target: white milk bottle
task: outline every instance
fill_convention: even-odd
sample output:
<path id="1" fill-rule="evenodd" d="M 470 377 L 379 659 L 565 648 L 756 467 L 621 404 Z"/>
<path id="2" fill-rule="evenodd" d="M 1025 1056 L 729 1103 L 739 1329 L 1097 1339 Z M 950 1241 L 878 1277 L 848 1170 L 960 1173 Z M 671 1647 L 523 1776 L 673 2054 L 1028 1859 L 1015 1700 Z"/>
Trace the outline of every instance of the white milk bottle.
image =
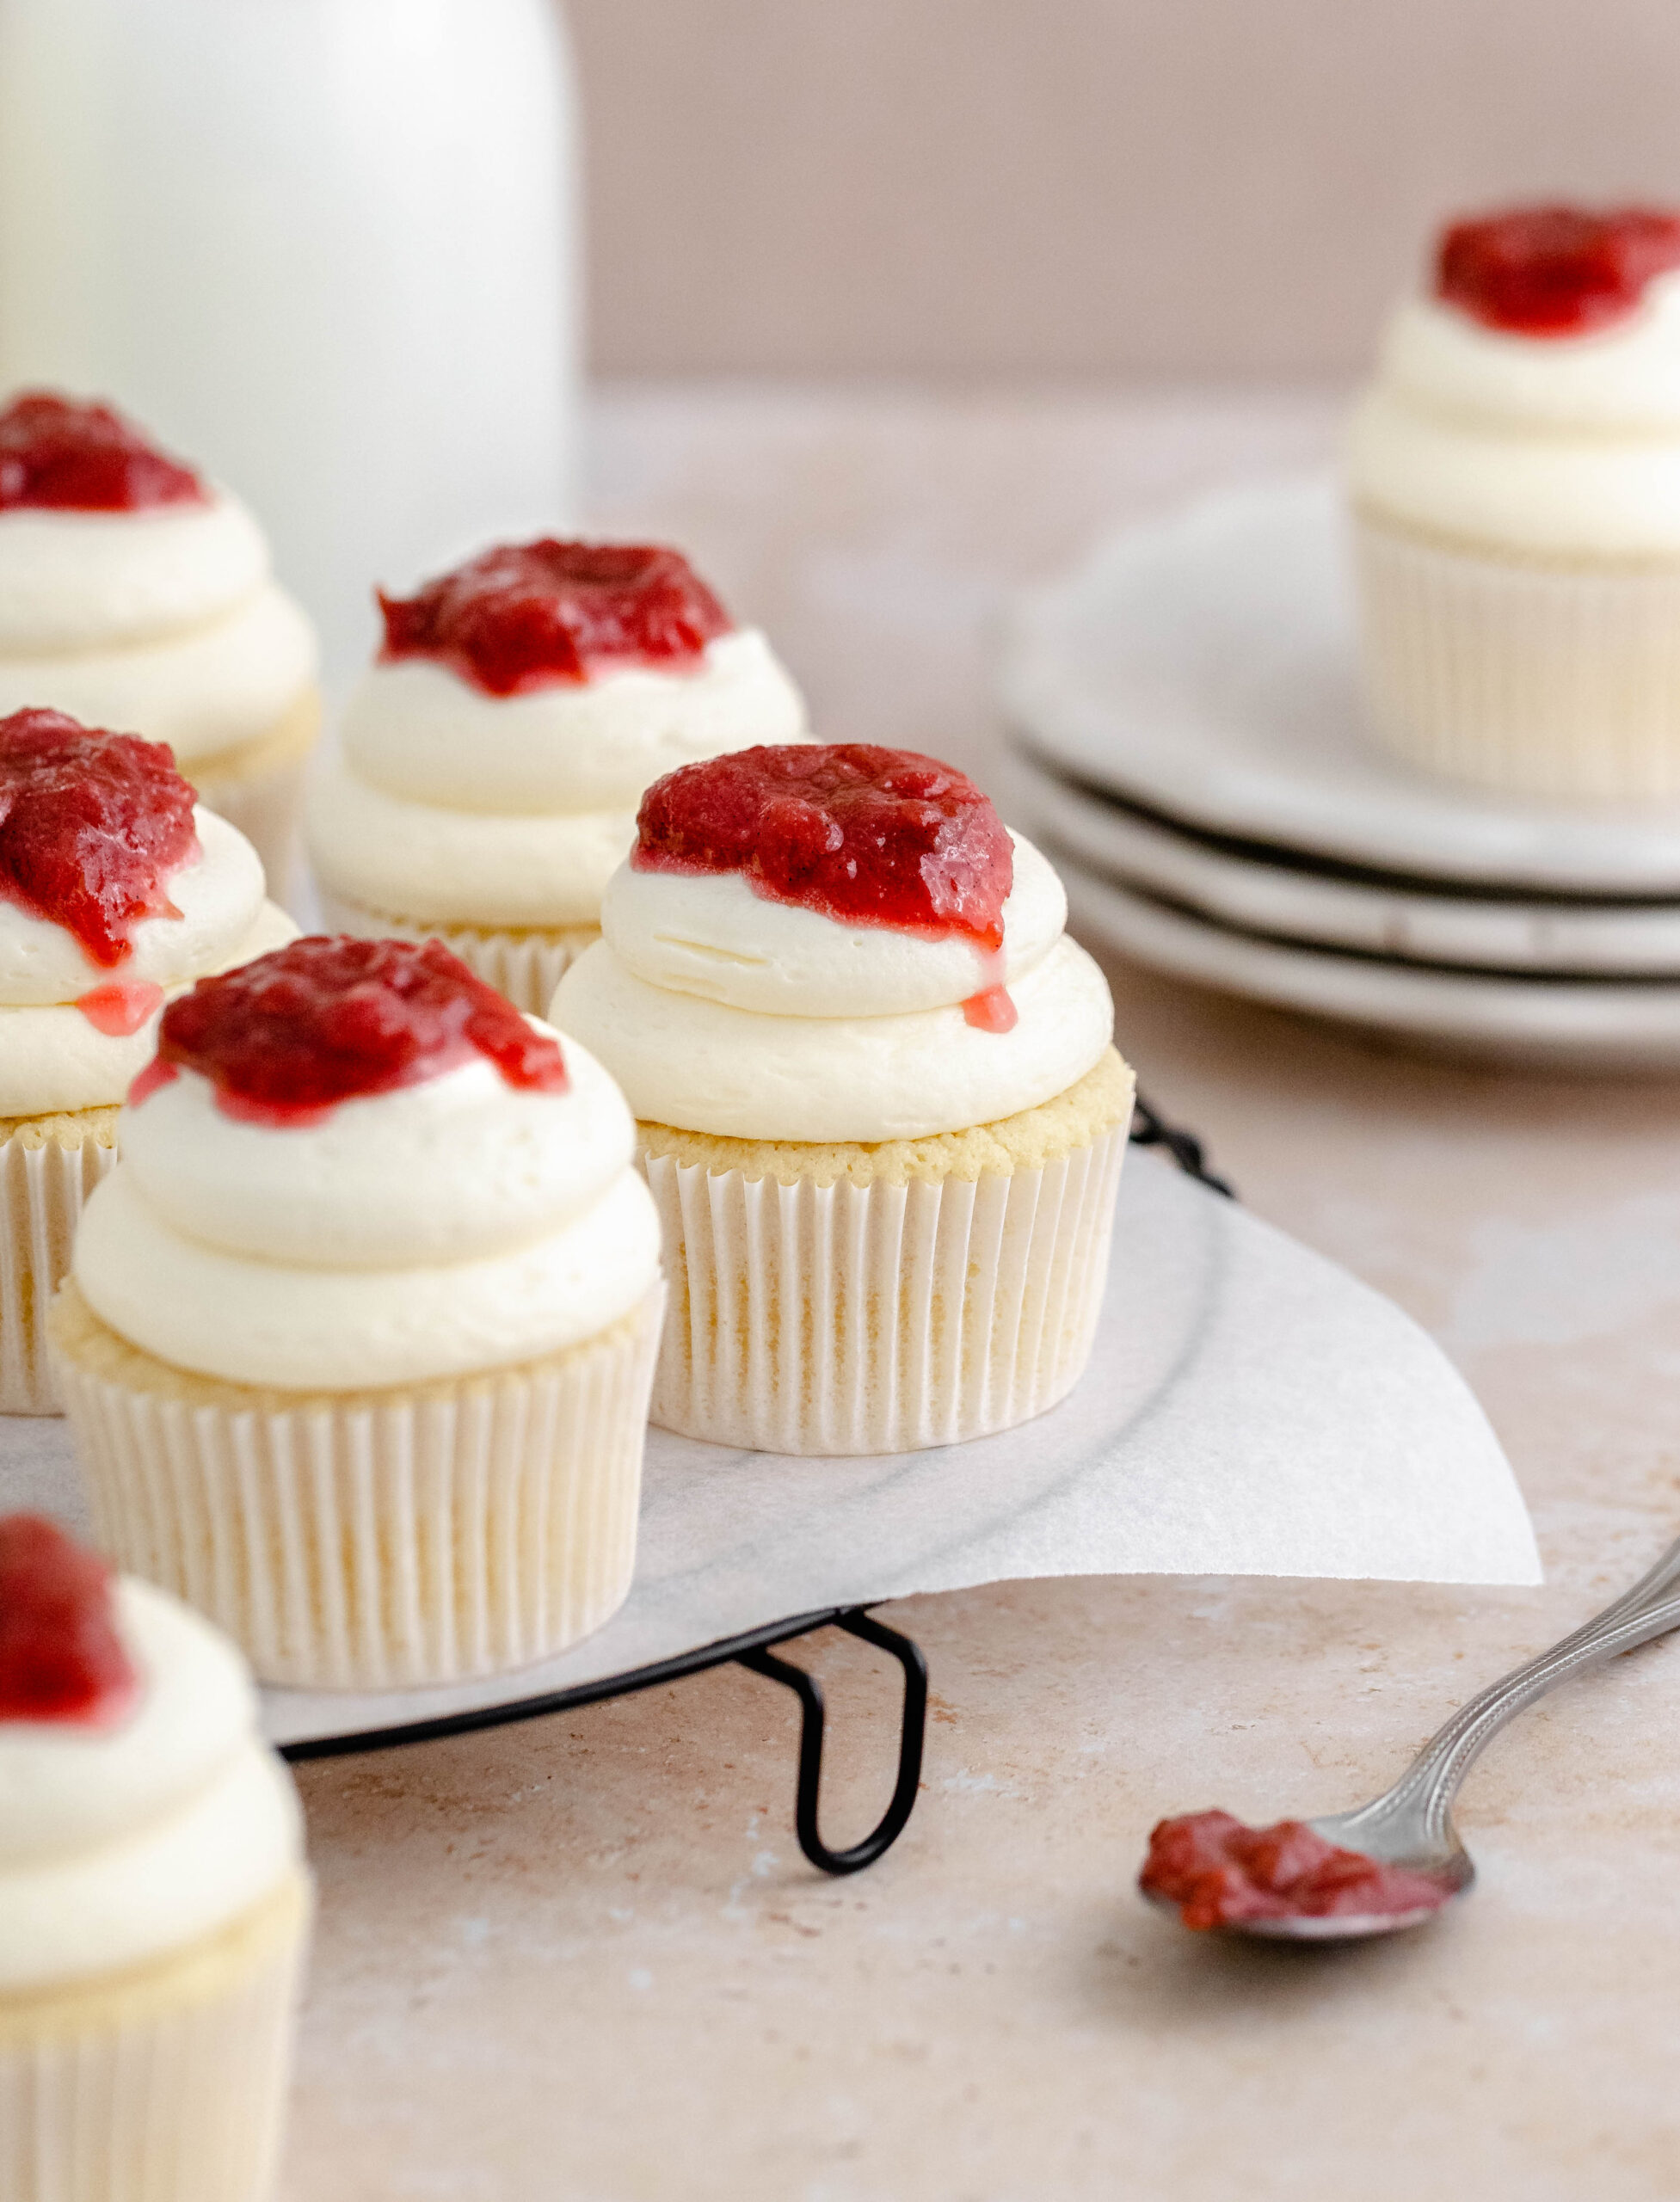
<path id="1" fill-rule="evenodd" d="M 320 623 L 330 676 L 341 680 L 365 657 L 374 633 L 373 585 L 403 586 L 493 536 L 556 530 L 570 514 L 577 387 L 575 123 L 568 54 L 555 0 L 0 0 L 0 391 L 34 383 L 108 397 L 246 498 L 271 534 L 278 569 Z"/>

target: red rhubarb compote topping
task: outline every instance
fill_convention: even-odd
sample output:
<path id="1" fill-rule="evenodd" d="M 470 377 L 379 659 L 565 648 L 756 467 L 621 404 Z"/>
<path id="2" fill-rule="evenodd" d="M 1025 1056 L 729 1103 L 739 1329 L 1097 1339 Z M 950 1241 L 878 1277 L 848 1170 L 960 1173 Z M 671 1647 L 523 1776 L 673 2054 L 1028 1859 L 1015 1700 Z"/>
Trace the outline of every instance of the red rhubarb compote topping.
<path id="1" fill-rule="evenodd" d="M 97 1727 L 115 1719 L 130 1709 L 138 1681 L 116 1628 L 110 1569 L 45 1517 L 21 1513 L 0 1518 L 0 1721 L 51 1721 Z"/>
<path id="2" fill-rule="evenodd" d="M 1441 1907 L 1452 1893 L 1443 1883 L 1332 1844 L 1302 1821 L 1287 1820 L 1258 1830 L 1217 1810 L 1161 1821 L 1154 1830 L 1139 1885 L 1143 1892 L 1178 1905 L 1185 1925 L 1202 1930 L 1250 1920 L 1357 1916 L 1390 1916 Z"/>
<path id="3" fill-rule="evenodd" d="M 420 1085 L 481 1056 L 493 1063 L 511 1088 L 553 1093 L 567 1091 L 562 1050 L 441 944 L 311 936 L 228 973 L 203 981 L 169 1006 L 160 1025 L 157 1062 L 130 1088 L 130 1105 L 138 1105 L 184 1067 L 211 1081 L 219 1109 L 237 1119 L 281 1129 L 319 1123 L 340 1103 Z"/>
<path id="4" fill-rule="evenodd" d="M 990 958 L 1002 950 L 1004 908 L 1013 877 L 1012 844 L 989 799 L 962 773 L 926 755 L 866 744 L 759 747 L 680 767 L 649 787 L 640 807 L 634 869 L 694 873 L 740 872 L 764 898 L 814 910 L 839 921 L 891 927 L 936 939 L 963 937 Z"/>
<path id="5" fill-rule="evenodd" d="M 194 790 L 175 769 L 168 746 L 89 728 L 57 711 L 24 710 L 0 721 L 0 897 L 69 931 L 94 964 L 113 969 L 129 954 L 134 928 L 145 919 L 180 916 L 169 897 L 167 882 L 200 854 L 193 819 Z"/>
<path id="6" fill-rule="evenodd" d="M 638 667 L 682 673 L 698 668 L 710 641 L 733 630 L 728 613 L 678 550 L 657 545 L 588 543 L 544 538 L 529 544 L 496 545 L 404 599 L 378 595 L 386 631 L 382 661 L 431 657 L 492 695 L 506 698 L 558 682 L 581 684 L 602 672 Z"/>
<path id="7" fill-rule="evenodd" d="M 0 411 L 0 511 L 27 508 L 123 513 L 207 501 L 204 486 L 197 475 L 156 446 L 141 431 L 105 404 L 76 402 L 52 393 L 35 391 L 20 395 Z"/>
<path id="8" fill-rule="evenodd" d="M 1437 252 L 1437 295 L 1495 330 L 1538 338 L 1584 335 L 1627 317 L 1637 309 L 1652 279 L 1680 267 L 1680 212 L 1631 206 L 1597 212 L 1560 205 L 1518 209 L 1459 221 L 1444 231 Z"/>

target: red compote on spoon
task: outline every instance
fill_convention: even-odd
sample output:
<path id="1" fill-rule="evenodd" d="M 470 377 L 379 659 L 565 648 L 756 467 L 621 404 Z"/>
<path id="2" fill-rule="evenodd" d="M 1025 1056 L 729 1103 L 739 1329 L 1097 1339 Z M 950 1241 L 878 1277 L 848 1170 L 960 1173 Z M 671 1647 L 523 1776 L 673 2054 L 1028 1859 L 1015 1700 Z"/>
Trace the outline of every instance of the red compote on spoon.
<path id="1" fill-rule="evenodd" d="M 1148 1897 L 1177 1908 L 1185 1926 L 1203 1929 L 1270 1922 L 1340 1918 L 1410 1920 L 1446 1904 L 1455 1891 L 1441 1880 L 1332 1843 L 1304 1821 L 1285 1820 L 1265 1828 L 1250 1827 L 1224 1811 L 1212 1811 L 1163 1820 L 1154 1829 L 1138 1885 Z"/>
<path id="2" fill-rule="evenodd" d="M 45 1517 L 20 1512 L 0 1519 L 0 1721 L 46 1721 L 101 1728 L 122 1719 L 132 1705 L 139 1683 L 115 1626 L 110 1569 Z"/>
<path id="3" fill-rule="evenodd" d="M 153 445 L 138 429 L 106 405 L 71 401 L 52 392 L 23 392 L 0 411 L 0 511 L 27 509 L 126 512 L 208 501 L 197 475 Z"/>
<path id="4" fill-rule="evenodd" d="M 168 746 L 83 727 L 63 713 L 24 710 L 0 721 L 0 898 L 67 930 L 94 964 L 115 970 L 130 955 L 134 929 L 145 919 L 180 916 L 167 891 L 169 880 L 200 854 L 194 820 L 194 790 L 176 771 Z M 136 1032 L 163 1001 L 162 989 L 151 983 L 115 980 L 84 993 L 77 1005 L 102 1033 L 122 1035 Z"/>
<path id="5" fill-rule="evenodd" d="M 319 1123 L 342 1102 L 423 1083 L 480 1055 L 493 1062 L 510 1087 L 564 1092 L 568 1079 L 561 1050 L 437 940 L 420 944 L 310 936 L 198 985 L 170 1005 L 160 1025 L 157 1058 L 130 1088 L 129 1105 L 138 1107 L 185 1067 L 211 1082 L 218 1107 L 234 1118 L 281 1129 Z"/>
<path id="6" fill-rule="evenodd" d="M 926 755 L 868 744 L 760 747 L 686 766 L 654 784 L 641 803 L 633 869 L 698 873 L 738 872 L 764 898 L 811 909 L 842 923 L 880 926 L 937 940 L 966 937 L 979 956 L 983 984 L 963 1006 L 969 1022 L 990 1031 L 1008 1031 L 1017 1018 L 1001 981 L 1004 908 L 1013 882 L 1013 846 L 990 800 L 963 773 Z"/>
<path id="7" fill-rule="evenodd" d="M 680 672 L 698 667 L 709 642 L 734 630 L 728 613 L 679 552 L 665 546 L 544 540 L 495 546 L 425 586 L 410 600 L 379 594 L 385 630 L 383 662 L 418 656 L 440 660 L 459 676 L 498 698 L 519 694 L 557 681 L 582 683 L 603 672 L 639 666 Z"/>
<path id="8" fill-rule="evenodd" d="M 1497 331 L 1537 338 L 1573 336 L 1591 333 L 1632 315 L 1654 277 L 1680 268 L 1680 212 L 1629 206 L 1597 213 L 1565 205 L 1522 208 L 1458 222 L 1447 228 L 1437 248 L 1437 295 Z"/>

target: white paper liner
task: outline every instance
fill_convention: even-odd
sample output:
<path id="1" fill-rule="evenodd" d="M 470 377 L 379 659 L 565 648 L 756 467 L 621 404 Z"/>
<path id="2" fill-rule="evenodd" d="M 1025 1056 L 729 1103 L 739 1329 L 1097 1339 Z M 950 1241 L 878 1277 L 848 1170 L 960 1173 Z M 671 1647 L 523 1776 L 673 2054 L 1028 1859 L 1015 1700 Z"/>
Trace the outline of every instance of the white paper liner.
<path id="1" fill-rule="evenodd" d="M 45 1318 L 53 1293 L 68 1270 L 76 1227 L 86 1199 L 117 1160 L 115 1146 L 102 1145 L 90 1133 L 75 1147 L 49 1135 L 41 1146 L 27 1146 L 16 1133 L 0 1141 L 0 1415 L 47 1415 L 62 1412 L 47 1354 Z"/>
<path id="2" fill-rule="evenodd" d="M 293 2016 L 309 1914 L 308 1883 L 301 1874 L 243 1929 L 126 1982 L 45 2001 L 32 2039 L 32 2007 L 9 2008 L 0 1996 L 0 2194 L 8 2202 L 263 2202 L 272 2193 L 288 2082 Z"/>
<path id="3" fill-rule="evenodd" d="M 1665 800 L 1680 793 L 1680 567 L 1566 569 L 1445 547 L 1356 513 L 1353 524 L 1365 679 L 1374 723 L 1386 746 L 1410 761 L 1448 778 L 1521 794 L 1599 801 Z"/>
<path id="4" fill-rule="evenodd" d="M 600 1626 L 625 1599 L 633 1572 L 648 1401 L 665 1297 L 662 1281 L 632 1314 L 600 1336 L 551 1359 L 416 1392 L 311 1400 L 278 1410 L 205 1404 L 102 1377 L 60 1349 L 54 1356 L 90 1495 L 97 1544 L 117 1565 L 175 1593 L 235 1638 L 262 1681 L 322 1688 L 373 1688 L 441 1682 L 519 1668 L 564 1649 Z"/>
<path id="5" fill-rule="evenodd" d="M 555 989 L 569 965 L 600 937 L 598 926 L 583 926 L 548 930 L 497 930 L 441 925 L 429 926 L 372 910 L 333 895 L 317 882 L 317 895 L 323 922 L 329 930 L 366 938 L 422 941 L 437 938 L 475 973 L 524 1012 L 546 1018 Z"/>
<path id="6" fill-rule="evenodd" d="M 1038 1169 L 905 1184 L 778 1183 L 644 1155 L 643 1164 L 660 1214 L 673 1298 L 653 1393 L 652 1418 L 661 1427 L 717 1444 L 807 1455 L 895 1453 L 952 1443 L 1009 1428 L 1043 1412 L 1069 1392 L 1088 1361 L 1106 1278 L 1113 1212 L 1128 1132 L 1125 1123 Z"/>

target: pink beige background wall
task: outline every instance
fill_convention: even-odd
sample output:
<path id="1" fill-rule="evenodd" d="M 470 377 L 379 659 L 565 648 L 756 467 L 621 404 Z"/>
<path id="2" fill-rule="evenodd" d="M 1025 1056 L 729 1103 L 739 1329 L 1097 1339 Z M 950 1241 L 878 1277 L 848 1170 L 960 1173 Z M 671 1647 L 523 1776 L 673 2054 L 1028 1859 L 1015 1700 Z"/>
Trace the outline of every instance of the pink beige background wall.
<path id="1" fill-rule="evenodd" d="M 1414 266 L 1421 236 L 1443 211 L 1519 194 L 1680 197 L 1680 6 L 1676 0 L 567 0 L 582 83 L 590 181 L 594 356 L 600 371 L 1035 378 L 1340 373 L 1363 358 L 1381 305 Z"/>

